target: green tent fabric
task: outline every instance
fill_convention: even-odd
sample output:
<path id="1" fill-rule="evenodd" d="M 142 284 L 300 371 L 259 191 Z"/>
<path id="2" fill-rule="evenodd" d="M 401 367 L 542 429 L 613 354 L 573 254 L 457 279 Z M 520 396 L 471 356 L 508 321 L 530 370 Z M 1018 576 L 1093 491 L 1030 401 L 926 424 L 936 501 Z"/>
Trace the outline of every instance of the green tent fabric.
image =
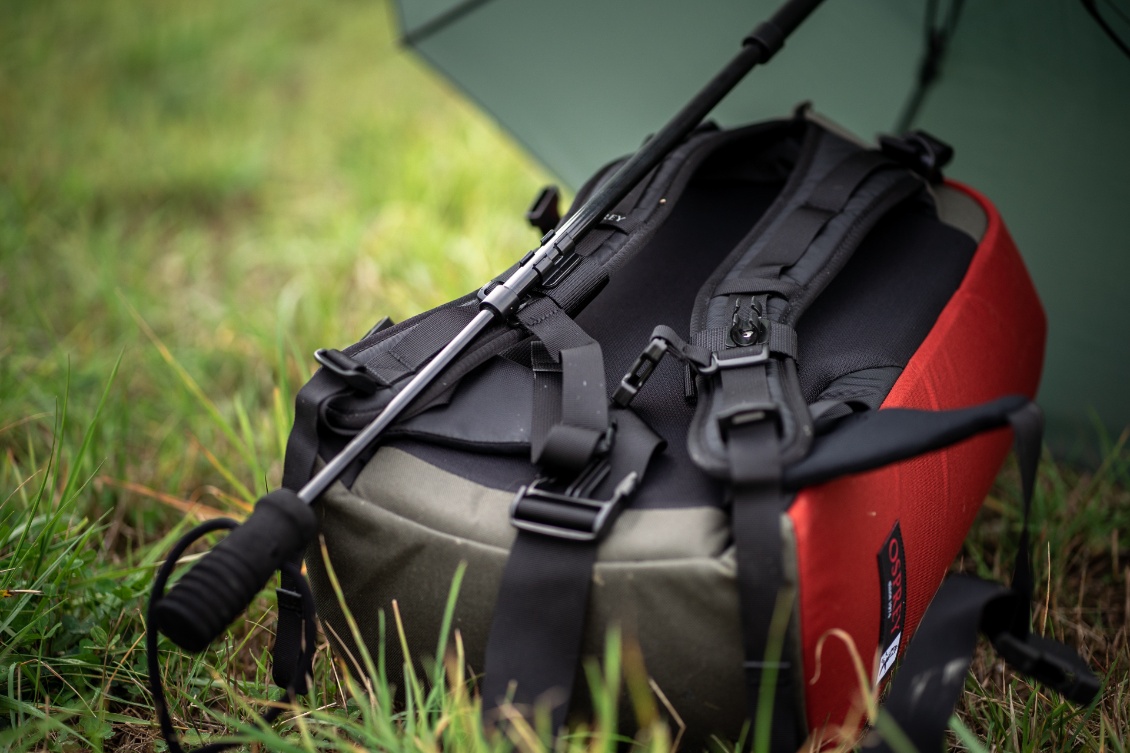
<path id="1" fill-rule="evenodd" d="M 1049 443 L 1064 455 L 1083 456 L 1094 450 L 1097 424 L 1115 436 L 1130 425 L 1130 354 L 1125 333 L 1130 331 L 1130 231 L 1126 217 L 1130 208 L 1130 61 L 1077 0 L 972 0 L 962 5 L 940 74 L 913 123 L 955 146 L 957 157 L 946 174 L 983 192 L 999 206 L 1032 272 L 1049 316 L 1049 344 L 1040 401 L 1049 415 Z M 694 3 L 645 0 L 548 2 L 529 0 L 402 0 L 400 15 L 405 40 L 492 116 L 567 185 L 575 187 L 607 159 L 632 151 L 733 54 L 745 33 L 776 8 L 775 1 Z M 928 0 L 829 0 L 810 17 L 771 64 L 753 73 L 715 110 L 714 119 L 726 125 L 785 115 L 801 100 L 864 137 L 892 131 L 915 85 L 929 10 L 944 18 L 948 9 Z M 1105 11 L 1122 24 L 1130 16 L 1121 0 Z"/>

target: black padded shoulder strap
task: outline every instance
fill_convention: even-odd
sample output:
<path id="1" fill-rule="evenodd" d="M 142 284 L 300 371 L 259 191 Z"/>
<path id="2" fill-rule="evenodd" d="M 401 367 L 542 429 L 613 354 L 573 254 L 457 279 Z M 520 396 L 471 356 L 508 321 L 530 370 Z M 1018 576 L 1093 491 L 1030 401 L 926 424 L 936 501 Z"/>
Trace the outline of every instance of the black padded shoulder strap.
<path id="1" fill-rule="evenodd" d="M 768 381 L 767 396 L 780 437 L 781 462 L 788 464 L 804 457 L 815 434 L 800 388 L 793 355 L 782 343 L 806 308 L 846 264 L 871 228 L 894 207 L 915 195 L 924 195 L 924 183 L 916 175 L 880 154 L 843 138 L 814 123 L 808 123 L 802 149 L 790 179 L 772 207 L 700 291 L 691 323 L 692 343 L 714 351 L 724 366 L 728 354 L 740 355 L 759 348 L 771 357 L 742 367 L 763 371 Z M 698 378 L 699 405 L 687 439 L 691 456 L 708 473 L 725 478 L 732 474 L 721 424 L 734 401 L 724 395 L 726 380 L 709 376 Z"/>

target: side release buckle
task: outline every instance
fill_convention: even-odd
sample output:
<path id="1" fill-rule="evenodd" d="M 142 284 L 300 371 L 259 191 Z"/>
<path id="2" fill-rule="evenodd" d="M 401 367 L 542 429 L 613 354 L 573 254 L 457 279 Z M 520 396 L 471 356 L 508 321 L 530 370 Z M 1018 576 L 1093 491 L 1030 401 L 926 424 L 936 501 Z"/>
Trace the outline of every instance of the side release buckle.
<path id="1" fill-rule="evenodd" d="M 608 500 L 593 499 L 591 495 L 612 469 L 608 457 L 601 457 L 592 463 L 571 483 L 561 489 L 548 488 L 555 484 L 553 479 L 541 476 L 519 490 L 510 505 L 510 523 L 518 529 L 558 538 L 577 541 L 596 541 L 604 534 L 622 509 L 624 499 L 634 492 L 639 482 L 639 474 L 634 471 L 621 480 Z"/>
<path id="2" fill-rule="evenodd" d="M 621 380 L 612 397 L 612 402 L 621 407 L 627 407 L 650 377 L 668 350 L 669 344 L 667 340 L 661 337 L 654 337 Z"/>
<path id="3" fill-rule="evenodd" d="M 880 147 L 883 154 L 917 173 L 932 183 L 938 183 L 943 179 L 942 170 L 954 157 L 954 148 L 923 130 L 915 130 L 900 137 L 890 136 L 880 136 Z"/>
<path id="4" fill-rule="evenodd" d="M 1065 645 L 1034 635 L 1029 635 L 1025 641 L 1010 633 L 1005 632 L 995 638 L 992 643 L 999 655 L 1016 670 L 1059 692 L 1070 701 L 1080 704 L 1089 704 L 1101 690 L 1100 680 Z"/>

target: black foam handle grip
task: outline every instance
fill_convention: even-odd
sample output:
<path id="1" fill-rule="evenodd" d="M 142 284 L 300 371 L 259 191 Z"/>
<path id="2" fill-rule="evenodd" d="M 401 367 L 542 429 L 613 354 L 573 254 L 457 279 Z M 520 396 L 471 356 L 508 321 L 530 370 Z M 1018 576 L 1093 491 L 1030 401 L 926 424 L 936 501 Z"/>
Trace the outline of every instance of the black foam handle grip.
<path id="1" fill-rule="evenodd" d="M 157 629 L 182 648 L 193 653 L 201 652 L 226 629 L 247 607 L 273 574 L 284 562 L 301 553 L 316 532 L 317 521 L 312 508 L 290 490 L 280 488 L 260 499 L 251 516 L 186 573 L 154 607 L 154 617 Z"/>

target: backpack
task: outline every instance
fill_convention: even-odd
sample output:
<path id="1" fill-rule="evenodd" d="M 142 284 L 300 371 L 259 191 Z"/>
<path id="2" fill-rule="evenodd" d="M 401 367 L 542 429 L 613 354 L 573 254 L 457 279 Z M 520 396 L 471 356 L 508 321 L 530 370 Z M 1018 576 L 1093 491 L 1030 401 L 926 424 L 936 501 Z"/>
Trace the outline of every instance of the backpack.
<path id="1" fill-rule="evenodd" d="M 547 707 L 555 731 L 589 701 L 579 676 L 582 658 L 599 654 L 613 626 L 640 649 L 651 681 L 687 728 L 686 744 L 702 747 L 712 735 L 736 740 L 755 717 L 772 751 L 792 751 L 843 726 L 858 727 L 861 681 L 852 656 L 875 662 L 866 683 L 890 687 L 884 711 L 919 750 L 939 750 L 980 631 L 1013 667 L 1081 703 L 1095 697 L 1099 682 L 1073 651 L 1029 632 L 1032 582 L 1025 525 L 1011 586 L 946 573 L 1014 441 L 1028 512 L 1043 424 L 1034 402 L 1043 355 L 1046 322 L 1031 279 L 994 206 L 976 191 L 941 177 L 952 150 L 921 131 L 870 147 L 801 106 L 790 118 L 730 129 L 706 124 L 695 129 L 584 236 L 565 245 L 511 318 L 488 326 L 353 463 L 344 449 L 493 299 L 523 260 L 481 290 L 397 324 L 383 318 L 357 344 L 316 353 L 321 368 L 298 394 L 281 489 L 259 501 L 255 524 L 242 525 L 163 598 L 166 581 L 180 552 L 212 522 L 191 533 L 172 551 L 154 586 L 149 621 L 188 650 L 200 650 L 227 625 L 288 554 L 320 534 L 306 550 L 307 587 L 296 559 L 283 562 L 273 680 L 292 694 L 304 693 L 313 652 L 315 608 L 342 657 L 360 657 L 345 609 L 369 653 L 397 667 L 405 658 L 397 641 L 381 642 L 381 615 L 396 602 L 410 656 L 427 656 L 444 629 L 450 584 L 462 573 L 452 619 L 470 667 L 480 673 L 485 722 L 498 723 L 502 706 L 530 716 Z M 550 189 L 537 198 L 529 219 L 548 238 L 567 223 Z M 342 473 L 312 508 L 296 493 L 322 468 L 337 463 Z M 166 740 L 175 741 L 156 667 L 156 632 L 149 631 L 151 684 Z M 619 167 L 612 162 L 582 187 L 570 212 L 577 212 Z M 892 750 L 885 736 L 871 735 L 865 749 Z"/>
<path id="2" fill-rule="evenodd" d="M 772 695 L 772 750 L 794 750 L 810 733 L 844 724 L 858 700 L 860 683 L 845 636 L 864 660 L 877 657 L 871 682 L 884 683 L 930 609 L 943 613 L 903 682 L 934 683 L 918 707 L 899 710 L 911 694 L 894 692 L 888 708 L 919 748 L 937 750 L 980 627 L 1011 663 L 1069 693 L 1086 697 L 1088 670 L 1027 634 L 1031 582 L 1024 548 L 1012 589 L 959 578 L 935 596 L 1015 436 L 1029 489 L 1040 442 L 1040 419 L 1033 402 L 1043 357 L 1046 319 L 1021 259 L 993 205 L 971 189 L 941 178 L 949 147 L 921 132 L 871 148 L 803 108 L 790 118 L 738 128 L 700 127 L 642 181 L 553 270 L 513 319 L 478 342 L 322 498 L 315 512 L 327 555 L 370 653 L 380 650 L 377 613 L 397 602 L 412 656 L 427 655 L 440 631 L 451 578 L 466 566 L 454 615 L 470 667 L 480 669 L 487 716 L 503 701 L 528 714 L 540 701 L 551 707 L 554 729 L 585 702 L 580 658 L 600 654 L 606 629 L 616 625 L 642 649 L 649 675 L 687 726 L 692 746 L 715 734 L 735 739 L 765 693 Z M 384 319 L 356 344 L 316 355 L 322 368 L 301 392 L 286 456 L 284 486 L 296 490 L 379 412 L 397 390 L 475 315 L 492 286 L 395 325 Z M 305 557 L 318 613 L 346 655 L 358 656 L 318 544 Z M 549 190 L 537 199 L 529 218 L 544 233 L 561 224 Z M 581 188 L 573 211 L 619 166 L 613 162 Z M 403 660 L 395 640 L 383 647 L 393 667 Z M 956 680 L 936 670 L 963 657 Z M 938 647 L 960 633 L 962 646 Z"/>

